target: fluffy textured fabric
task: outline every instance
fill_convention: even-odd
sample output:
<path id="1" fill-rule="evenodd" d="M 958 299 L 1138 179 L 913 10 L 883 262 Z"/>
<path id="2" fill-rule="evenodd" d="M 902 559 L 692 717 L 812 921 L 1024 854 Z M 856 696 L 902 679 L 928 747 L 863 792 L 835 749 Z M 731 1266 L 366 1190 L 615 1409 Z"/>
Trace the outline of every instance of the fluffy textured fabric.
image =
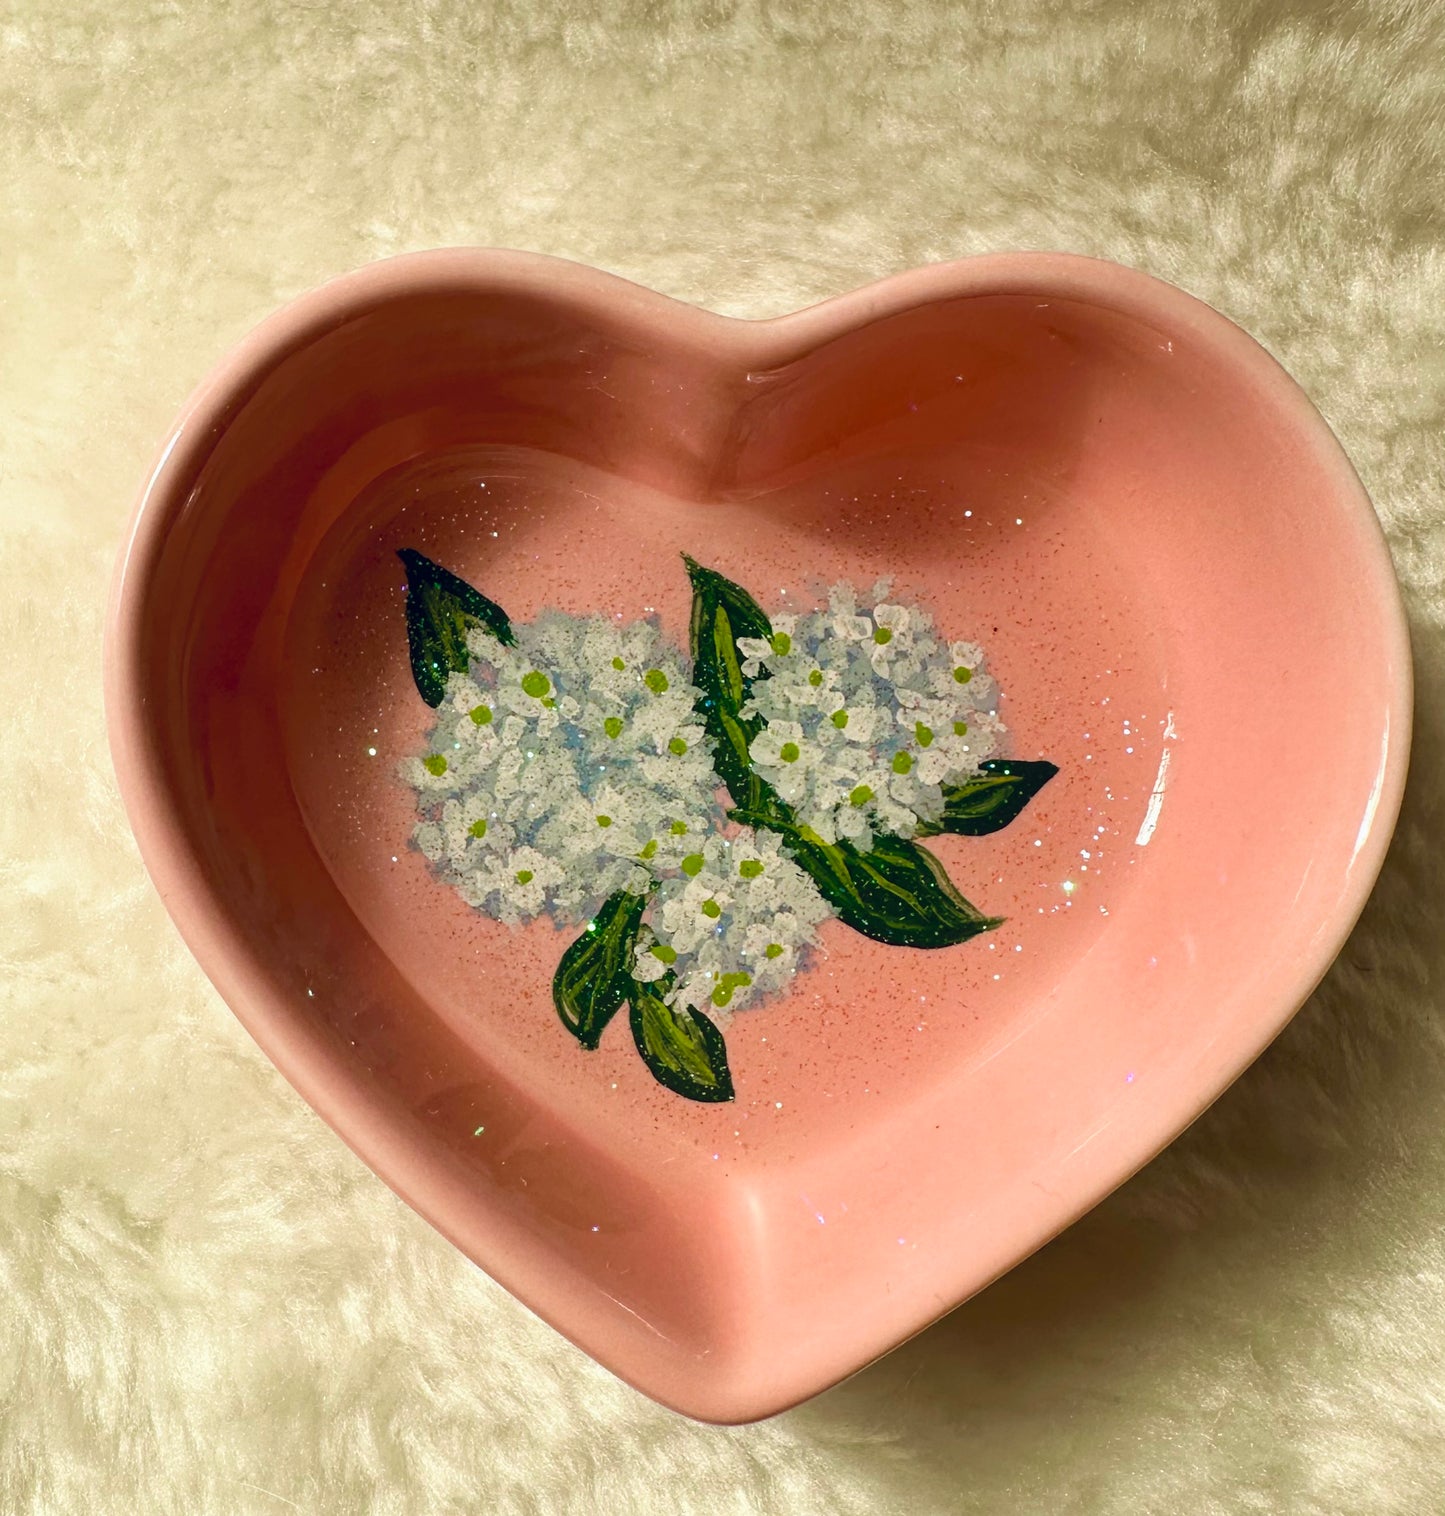
<path id="1" fill-rule="evenodd" d="M 1445 1510 L 1445 929 L 1445 505 L 1445 9 L 1428 4 L 1312 0 L 846 5 L 787 0 L 320 3 L 316 0 L 0 0 L 0 954 L 0 1513 L 212 1514 L 665 1513 L 1423 1513 Z M 1401 827 L 1373 902 L 1327 981 L 1277 1044 L 1186 1136 L 1081 1224 L 944 1323 L 817 1402 L 756 1428 L 709 1430 L 656 1408 L 586 1360 L 461 1258 L 352 1157 L 260 1056 L 182 948 L 144 874 L 117 799 L 103 734 L 98 659 L 105 583 L 134 488 L 182 397 L 218 353 L 283 298 L 381 254 L 453 242 L 511 245 L 570 255 L 731 314 L 770 315 L 923 261 L 1009 247 L 1076 249 L 1131 262 L 1199 293 L 1258 335 L 1302 381 L 1343 439 L 1380 509 L 1411 608 L 1419 673 L 1418 744 Z M 1320 711 L 1321 741 L 1349 711 Z"/>

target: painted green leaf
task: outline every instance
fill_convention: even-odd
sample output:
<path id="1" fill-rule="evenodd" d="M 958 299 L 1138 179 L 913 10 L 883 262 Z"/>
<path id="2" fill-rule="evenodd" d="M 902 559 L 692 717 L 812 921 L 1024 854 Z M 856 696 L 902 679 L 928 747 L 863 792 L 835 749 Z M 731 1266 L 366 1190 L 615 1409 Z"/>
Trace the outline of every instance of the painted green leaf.
<path id="1" fill-rule="evenodd" d="M 889 945 L 936 948 L 954 945 L 1000 925 L 1003 918 L 985 917 L 959 893 L 936 858 L 920 845 L 900 837 L 878 836 L 867 853 L 845 840 L 827 844 L 807 827 L 779 827 L 763 821 L 783 833 L 785 849 L 808 874 L 844 923 L 866 936 Z M 755 824 L 745 813 L 729 812 L 733 818 Z"/>
<path id="2" fill-rule="evenodd" d="M 415 550 L 407 548 L 398 551 L 407 575 L 406 618 L 412 673 L 419 692 L 428 705 L 438 707 L 444 698 L 448 674 L 467 671 L 469 655 L 466 638 L 469 630 L 480 625 L 507 646 L 515 641 L 506 612 L 470 585 Z"/>
<path id="3" fill-rule="evenodd" d="M 753 682 L 743 674 L 737 644 L 738 637 L 771 639 L 771 621 L 745 589 L 683 555 L 694 590 L 689 640 L 693 664 L 693 682 L 701 692 L 697 710 L 714 742 L 714 768 L 737 804 L 753 809 L 761 804 L 764 786 L 750 768 L 749 745 L 764 723 L 758 718 L 743 719 L 739 713 Z"/>
<path id="4" fill-rule="evenodd" d="M 553 999 L 561 1021 L 586 1049 L 596 1049 L 603 1030 L 632 990 L 631 970 L 646 897 L 620 890 L 606 899 L 587 928 L 563 953 L 553 979 Z"/>
<path id="5" fill-rule="evenodd" d="M 670 975 L 654 984 L 633 983 L 630 990 L 629 1024 L 637 1050 L 655 1079 L 667 1088 L 693 1101 L 722 1102 L 735 1098 L 723 1037 L 708 1016 L 684 1006 L 668 1006 L 662 998 L 673 982 Z"/>
<path id="6" fill-rule="evenodd" d="M 1014 820 L 1037 793 L 1059 770 L 1049 761 L 985 760 L 980 775 L 959 786 L 944 786 L 945 809 L 939 821 L 922 824 L 915 835 L 930 836 L 945 833 L 969 836 L 982 836 L 998 831 Z"/>

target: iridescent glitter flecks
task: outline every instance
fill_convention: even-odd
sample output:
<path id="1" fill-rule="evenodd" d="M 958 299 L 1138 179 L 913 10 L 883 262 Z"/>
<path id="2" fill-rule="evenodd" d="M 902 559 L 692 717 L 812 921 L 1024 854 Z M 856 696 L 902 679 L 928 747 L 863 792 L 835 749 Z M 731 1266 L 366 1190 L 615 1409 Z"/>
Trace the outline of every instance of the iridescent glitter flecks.
<path id="1" fill-rule="evenodd" d="M 667 642 L 656 622 L 545 612 L 523 626 L 455 576 L 408 552 L 408 625 L 419 692 L 439 711 L 425 749 L 401 765 L 421 809 L 413 839 L 441 877 L 484 914 L 515 925 L 540 915 L 583 931 L 560 964 L 553 992 L 563 1024 L 589 1047 L 625 1002 L 639 1053 L 661 1083 L 696 1100 L 731 1097 L 725 1049 L 709 1014 L 737 1012 L 782 991 L 806 965 L 821 923 L 834 917 L 880 941 L 927 947 L 949 946 L 998 924 L 967 903 L 915 837 L 950 831 L 977 836 L 1007 823 L 1055 770 L 994 757 L 1004 732 L 980 647 L 937 639 L 926 610 L 889 598 L 886 582 L 864 597 L 850 584 L 833 585 L 825 609 L 770 619 L 738 585 L 689 561 L 694 590 L 691 660 Z"/>

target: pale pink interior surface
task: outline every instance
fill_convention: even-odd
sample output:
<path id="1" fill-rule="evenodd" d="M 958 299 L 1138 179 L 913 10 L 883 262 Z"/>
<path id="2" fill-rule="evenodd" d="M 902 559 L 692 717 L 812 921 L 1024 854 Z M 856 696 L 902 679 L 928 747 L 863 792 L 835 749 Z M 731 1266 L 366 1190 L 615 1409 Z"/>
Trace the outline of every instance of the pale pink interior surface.
<path id="1" fill-rule="evenodd" d="M 775 323 L 725 322 L 568 264 L 464 252 L 403 260 L 331 286 L 262 328 L 196 398 L 143 501 L 115 605 L 109 691 L 118 765 L 146 857 L 190 943 L 235 1010 L 303 1093 L 390 1183 L 497 1278 L 614 1370 L 671 1406 L 728 1421 L 775 1411 L 861 1366 L 1016 1262 L 1157 1151 L 1274 1036 L 1337 950 L 1377 871 L 1403 779 L 1410 678 L 1397 597 L 1369 505 L 1324 424 L 1270 359 L 1225 320 L 1164 285 L 1084 259 L 1004 258 L 923 271 Z M 579 1050 L 551 1010 L 550 975 L 568 938 L 545 923 L 513 930 L 471 911 L 409 846 L 415 799 L 395 774 L 431 721 L 410 680 L 403 620 L 403 545 L 442 561 L 524 621 L 543 607 L 649 616 L 683 645 L 689 605 L 683 551 L 746 585 L 767 609 L 812 605 L 829 582 L 892 576 L 896 595 L 928 604 L 944 633 L 986 645 L 1015 756 L 1051 758 L 1061 772 L 1017 822 L 994 838 L 933 843 L 963 893 L 1006 925 L 962 947 L 931 952 L 879 947 L 836 923 L 790 997 L 736 1015 L 726 1029 L 737 1101 L 698 1106 L 652 1083 L 619 1016 L 594 1054 Z"/>

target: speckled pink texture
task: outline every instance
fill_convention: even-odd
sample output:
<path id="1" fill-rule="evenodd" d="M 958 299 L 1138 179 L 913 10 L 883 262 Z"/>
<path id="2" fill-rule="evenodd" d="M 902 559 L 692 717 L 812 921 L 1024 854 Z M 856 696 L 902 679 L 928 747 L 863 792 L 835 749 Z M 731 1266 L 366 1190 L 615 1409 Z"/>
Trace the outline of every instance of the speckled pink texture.
<path id="1" fill-rule="evenodd" d="M 1370 506 L 1329 432 L 1290 381 L 1238 329 L 1168 286 L 1086 259 L 1015 256 L 926 269 L 775 323 L 727 322 L 578 267 L 517 255 L 457 251 L 382 264 L 306 298 L 260 331 L 198 393 L 145 494 L 116 597 L 108 691 L 118 767 L 145 856 L 188 940 L 235 1010 L 302 1092 L 386 1179 L 494 1275 L 620 1375 L 683 1411 L 731 1421 L 776 1411 L 861 1366 L 1026 1255 L 1159 1149 L 1239 1072 L 1286 1020 L 1331 959 L 1372 883 L 1399 800 L 1409 729 L 1409 665 L 1397 596 Z M 737 1015 L 727 1032 L 738 1100 L 700 1108 L 652 1084 L 617 1023 L 594 1054 L 580 1052 L 550 1009 L 550 975 L 567 937 L 542 924 L 516 932 L 469 911 L 408 846 L 415 799 L 394 773 L 429 721 L 409 679 L 401 612 L 400 546 L 420 547 L 525 619 L 541 608 L 647 615 L 686 640 L 685 551 L 747 585 L 765 606 L 811 605 L 828 582 L 889 576 L 933 611 L 945 635 L 981 641 L 1002 687 L 1013 755 L 1055 761 L 1060 774 L 1004 833 L 932 843 L 966 896 L 1006 925 L 958 948 L 929 952 L 880 947 L 830 922 L 823 957 L 786 1000 Z"/>

